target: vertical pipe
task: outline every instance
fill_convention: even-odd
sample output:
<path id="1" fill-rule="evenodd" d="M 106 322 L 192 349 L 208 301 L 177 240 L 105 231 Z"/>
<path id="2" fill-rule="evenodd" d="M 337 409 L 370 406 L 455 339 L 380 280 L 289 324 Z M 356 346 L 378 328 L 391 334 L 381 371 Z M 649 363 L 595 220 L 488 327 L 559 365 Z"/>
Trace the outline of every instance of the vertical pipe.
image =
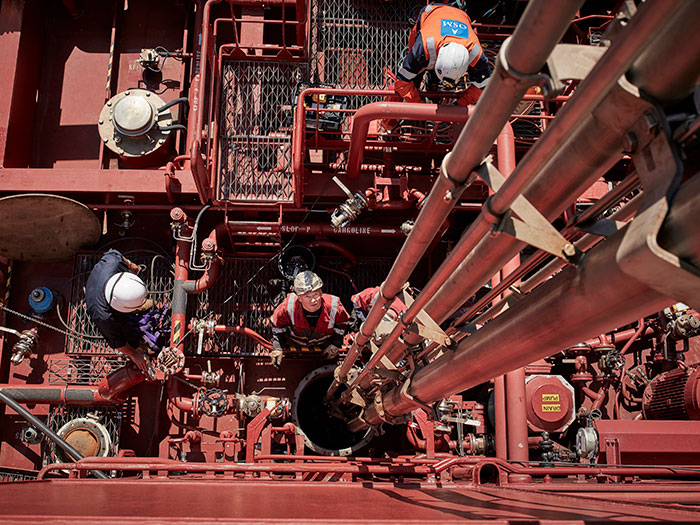
<path id="1" fill-rule="evenodd" d="M 506 405 L 508 436 L 508 459 L 515 461 L 527 461 L 529 452 L 527 439 L 528 435 L 527 426 L 525 400 L 525 369 L 521 367 L 506 374 L 505 378 L 506 392 Z M 524 475 L 512 475 L 508 478 L 514 482 L 522 482 L 530 480 L 530 476 Z"/>
<path id="2" fill-rule="evenodd" d="M 505 376 L 502 375 L 495 378 L 494 389 L 495 428 L 496 454 L 497 458 L 505 460 L 507 457 L 507 426 L 505 388 Z"/>
<path id="3" fill-rule="evenodd" d="M 188 266 L 190 255 L 190 244 L 188 241 L 179 240 L 176 245 L 175 256 L 174 283 L 172 301 L 172 324 L 170 346 L 182 352 L 184 348 L 184 340 L 186 325 L 187 292 L 185 288 L 185 283 L 188 279 Z M 182 222 L 184 231 L 190 230 L 186 223 L 187 219 L 181 209 L 174 209 L 171 213 L 171 217 Z"/>

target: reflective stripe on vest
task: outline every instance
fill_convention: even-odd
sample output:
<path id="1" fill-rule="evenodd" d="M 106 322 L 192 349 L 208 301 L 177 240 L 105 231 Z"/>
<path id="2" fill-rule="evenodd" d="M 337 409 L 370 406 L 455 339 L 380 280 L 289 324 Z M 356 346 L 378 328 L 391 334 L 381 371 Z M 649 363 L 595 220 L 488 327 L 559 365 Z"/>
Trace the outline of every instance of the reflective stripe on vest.
<path id="1" fill-rule="evenodd" d="M 480 56 L 482 50 L 480 45 L 479 44 L 475 44 L 471 50 L 469 52 L 469 56 L 468 58 L 470 67 L 471 66 L 473 66 L 476 62 Z"/>
<path id="2" fill-rule="evenodd" d="M 335 324 L 335 318 L 337 313 L 338 305 L 338 298 L 337 296 L 333 296 L 331 303 L 331 310 L 329 315 L 330 317 L 328 325 L 329 330 L 332 330 Z"/>
<path id="3" fill-rule="evenodd" d="M 426 40 L 427 54 L 429 59 L 429 63 L 426 69 L 433 69 L 437 58 L 437 53 L 435 45 L 435 41 L 434 37 L 427 37 Z"/>
<path id="4" fill-rule="evenodd" d="M 402 66 L 401 66 L 398 71 L 399 74 L 403 76 L 406 80 L 413 80 L 418 74 L 419 73 L 414 73 L 406 69 Z"/>
<path id="5" fill-rule="evenodd" d="M 293 293 L 289 295 L 287 306 L 287 310 L 290 320 L 290 325 L 294 325 L 295 321 L 294 312 L 294 304 L 297 296 Z"/>

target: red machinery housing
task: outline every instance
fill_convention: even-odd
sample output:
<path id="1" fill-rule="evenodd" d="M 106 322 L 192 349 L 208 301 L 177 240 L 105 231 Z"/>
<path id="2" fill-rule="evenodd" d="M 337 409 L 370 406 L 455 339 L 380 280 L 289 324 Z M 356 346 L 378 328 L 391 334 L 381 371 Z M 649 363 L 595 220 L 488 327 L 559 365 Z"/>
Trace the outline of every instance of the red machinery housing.
<path id="1" fill-rule="evenodd" d="M 0 1 L 0 290 L 0 512 L 3 522 L 50 521 L 380 521 L 513 520 L 603 521 L 657 519 L 697 521 L 700 516 L 700 277 L 698 141 L 700 110 L 697 30 L 700 6 L 696 1 L 473 0 L 465 6 L 494 72 L 477 105 L 456 106 L 457 93 L 422 91 L 424 104 L 400 102 L 393 89 L 393 74 L 403 58 L 411 22 L 425 3 L 357 0 L 140 0 L 103 2 Z M 271 313 L 301 269 L 313 269 L 350 311 L 351 296 L 369 287 L 381 287 L 363 322 L 348 327 L 340 356 L 329 360 L 316 348 L 286 347 L 279 368 L 270 363 Z M 157 342 L 148 377 L 106 344 L 86 310 L 84 289 L 91 268 L 110 247 L 137 263 L 154 303 L 146 330 Z M 396 319 L 384 315 L 397 298 L 407 307 Z M 379 126 L 383 118 L 399 122 L 391 132 Z"/>

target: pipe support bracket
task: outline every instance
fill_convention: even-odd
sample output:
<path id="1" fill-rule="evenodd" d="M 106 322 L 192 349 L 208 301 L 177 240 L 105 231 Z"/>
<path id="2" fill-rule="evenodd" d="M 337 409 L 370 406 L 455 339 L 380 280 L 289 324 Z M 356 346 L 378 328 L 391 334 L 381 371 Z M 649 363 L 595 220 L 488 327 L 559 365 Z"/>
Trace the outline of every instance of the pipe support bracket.
<path id="1" fill-rule="evenodd" d="M 656 291 L 677 301 L 682 301 L 696 309 L 700 309 L 700 273 L 697 268 L 660 246 L 658 242 L 659 233 L 667 216 L 683 175 L 683 163 L 678 150 L 672 140 L 669 126 L 662 112 L 655 110 L 646 114 L 634 128 L 636 135 L 650 139 L 633 157 L 644 191 L 642 204 L 635 218 L 629 225 L 616 254 L 618 264 L 623 272 Z"/>
<path id="2" fill-rule="evenodd" d="M 552 225 L 524 196 L 518 195 L 513 201 L 510 208 L 500 215 L 495 209 L 493 199 L 499 195 L 497 193 L 487 199 L 482 209 L 485 219 L 491 224 L 495 233 L 505 233 L 517 239 L 558 257 L 572 264 L 577 264 L 583 253 L 578 249 L 559 232 Z M 476 169 L 476 174 L 495 192 L 499 192 L 507 180 L 488 159 Z M 519 218 L 512 217 L 514 212 Z"/>
<path id="3" fill-rule="evenodd" d="M 506 57 L 506 52 L 509 46 L 512 37 L 507 37 L 503 43 L 499 51 L 497 62 L 501 65 L 501 73 L 506 77 L 514 80 L 516 84 L 523 84 L 527 86 L 540 86 L 546 98 L 555 96 L 558 94 L 552 83 L 552 79 L 548 75 L 540 73 L 530 74 L 521 73 L 510 66 Z"/>

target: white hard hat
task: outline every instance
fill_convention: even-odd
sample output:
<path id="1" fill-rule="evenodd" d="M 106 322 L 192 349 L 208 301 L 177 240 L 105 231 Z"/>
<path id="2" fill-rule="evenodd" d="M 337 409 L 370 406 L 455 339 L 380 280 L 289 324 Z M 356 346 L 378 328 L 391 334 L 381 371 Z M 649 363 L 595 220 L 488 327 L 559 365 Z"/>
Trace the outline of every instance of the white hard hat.
<path id="1" fill-rule="evenodd" d="M 131 312 L 143 305 L 146 299 L 147 291 L 144 282 L 135 274 L 128 272 L 121 272 L 112 276 L 107 282 L 105 288 L 105 298 L 110 307 L 120 312 L 126 313 Z"/>
<path id="2" fill-rule="evenodd" d="M 469 53 L 465 46 L 455 42 L 450 42 L 442 47 L 439 51 L 435 64 L 435 72 L 441 81 L 448 79 L 456 83 L 466 73 L 469 63 Z"/>
<path id="3" fill-rule="evenodd" d="M 297 274 L 294 280 L 293 289 L 296 294 L 299 295 L 320 289 L 322 288 L 323 282 L 318 275 L 311 271 L 308 270 Z"/>

